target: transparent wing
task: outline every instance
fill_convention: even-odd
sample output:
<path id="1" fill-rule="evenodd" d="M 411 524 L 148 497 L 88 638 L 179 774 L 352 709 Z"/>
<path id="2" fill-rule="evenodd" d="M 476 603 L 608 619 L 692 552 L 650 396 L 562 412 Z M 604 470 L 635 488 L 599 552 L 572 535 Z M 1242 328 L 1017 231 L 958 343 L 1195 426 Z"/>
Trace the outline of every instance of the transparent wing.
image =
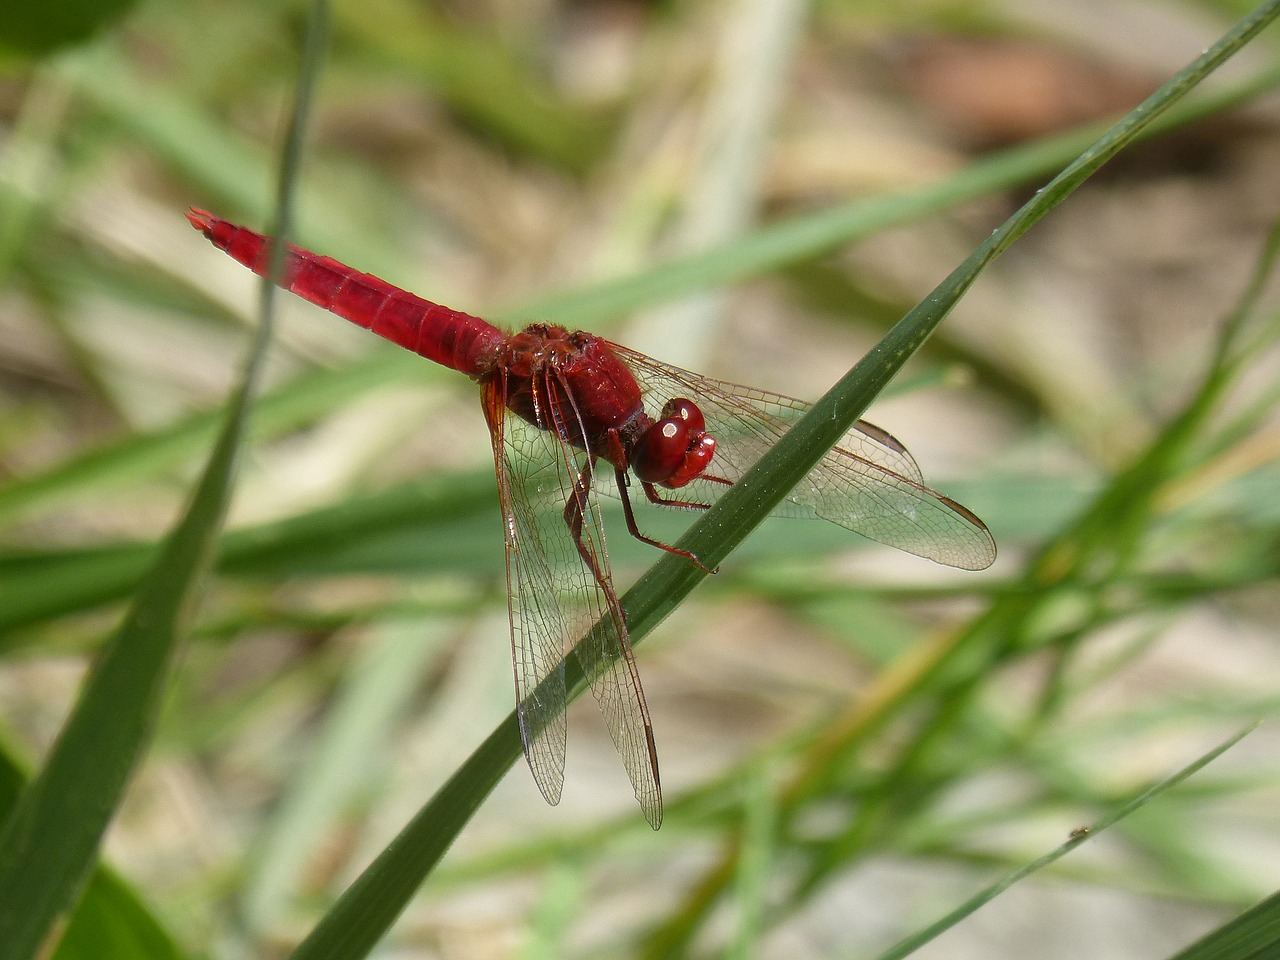
<path id="1" fill-rule="evenodd" d="M 555 469 L 522 439 L 519 419 L 509 415 L 498 387 L 491 383 L 484 386 L 482 401 L 493 444 L 500 507 L 503 518 L 509 617 L 518 718 L 524 752 L 535 781 L 547 802 L 558 804 L 563 786 L 567 735 L 566 690 L 563 660 L 573 625 L 560 604 L 551 567 L 552 558 L 544 544 L 550 531 L 543 530 L 538 501 L 560 491 Z M 555 490 L 541 489 L 549 483 Z"/>
<path id="2" fill-rule="evenodd" d="M 560 438 L 582 434 L 572 402 L 559 409 L 540 411 L 539 418 L 553 429 L 543 430 L 506 411 L 496 388 L 486 388 L 485 406 L 492 425 L 496 415 L 489 411 L 501 405 L 503 428 L 495 448 L 507 543 L 507 574 L 518 709 L 525 752 L 536 781 L 549 802 L 558 802 L 563 781 L 565 746 L 565 690 L 563 658 L 572 644 L 608 727 L 647 819 L 656 830 L 662 819 L 661 792 L 652 727 L 623 614 L 612 582 L 596 484 L 613 484 L 612 468 L 606 465 L 597 477 L 591 457 Z M 576 535 L 567 521 L 580 517 Z M 549 388 L 543 395 L 556 396 L 558 391 Z"/>
<path id="3" fill-rule="evenodd" d="M 924 485 L 919 467 L 904 446 L 884 430 L 860 420 L 789 495 L 781 513 L 823 518 L 871 539 L 950 566 L 974 570 L 987 568 L 995 558 L 995 544 L 985 525 L 966 508 Z M 613 343 L 611 347 L 632 369 L 654 414 L 669 399 L 680 395 L 697 403 L 718 445 L 708 473 L 735 483 L 811 405 L 793 398 L 710 378 L 664 363 Z M 680 490 L 681 499 L 710 503 L 723 494 L 725 485 L 699 480 Z"/>

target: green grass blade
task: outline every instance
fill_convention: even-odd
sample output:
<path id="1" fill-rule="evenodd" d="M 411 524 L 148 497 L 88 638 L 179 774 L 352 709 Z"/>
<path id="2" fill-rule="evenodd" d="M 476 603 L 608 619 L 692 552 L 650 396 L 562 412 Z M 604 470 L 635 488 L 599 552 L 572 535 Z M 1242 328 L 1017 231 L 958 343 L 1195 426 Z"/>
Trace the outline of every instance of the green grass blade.
<path id="1" fill-rule="evenodd" d="M 529 939 L 519 953 L 514 955 L 513 960 L 558 960 L 568 952 L 572 920 L 587 907 L 584 895 L 587 886 L 581 865 L 574 859 L 567 858 L 558 863 L 543 883 L 540 900 L 533 917 Z"/>
<path id="2" fill-rule="evenodd" d="M 224 431 L 187 512 L 163 548 L 120 627 L 108 641 L 46 763 L 24 792 L 0 836 L 0 904 L 0 959 L 24 960 L 34 954 L 62 911 L 71 904 L 95 863 L 98 845 L 148 741 L 180 635 L 185 629 L 199 582 L 211 558 L 223 520 L 248 407 L 249 392 L 241 388 L 233 402 Z"/>
<path id="3" fill-rule="evenodd" d="M 72 960 L 109 956 L 116 960 L 177 960 L 183 955 L 174 940 L 128 883 L 100 864 L 93 872 L 62 937 L 52 960 Z M 0 823 L 9 816 L 28 781 L 23 765 L 0 742 Z"/>
<path id="4" fill-rule="evenodd" d="M 1012 217 L 846 375 L 747 475 L 700 519 L 679 543 L 712 567 L 727 556 L 845 432 L 943 318 L 984 267 L 1183 96 L 1243 46 L 1280 12 L 1280 0 L 1262 5 L 1104 135 Z M 520 754 L 518 727 L 513 713 L 498 727 L 352 885 L 293 954 L 294 960 L 344 960 L 366 956 L 394 921 L 469 818 Z M 634 642 L 640 640 L 698 584 L 705 574 L 682 558 L 670 554 L 659 561 L 623 598 Z M 583 689 L 576 658 L 569 659 L 565 676 L 575 695 Z"/>
<path id="5" fill-rule="evenodd" d="M 88 879 L 97 860 L 99 844 L 150 737 L 157 718 L 169 670 L 221 532 L 249 416 L 271 337 L 272 284 L 264 282 L 262 321 L 239 386 L 230 403 L 223 428 L 187 510 L 144 579 L 136 599 L 89 674 L 68 719 L 41 770 L 23 790 L 0 835 L 0 960 L 25 960 L 37 954 Z M 287 235 L 290 191 L 301 147 L 301 127 L 312 90 L 305 72 L 283 165 L 278 234 Z M 305 53 L 313 60 L 323 39 L 325 5 L 315 4 Z"/>
<path id="6" fill-rule="evenodd" d="M 737 860 L 735 903 L 738 912 L 736 937 L 728 955 L 728 960 L 748 960 L 758 955 L 767 917 L 772 878 L 777 870 L 777 804 L 765 770 L 757 771 L 748 783 L 741 853 Z"/>
<path id="7" fill-rule="evenodd" d="M 939 920 L 881 954 L 878 960 L 901 960 L 967 917 L 1027 876 L 1051 864 L 1093 836 L 1128 816 L 1165 792 L 1193 775 L 1228 750 L 1255 729 L 1257 723 L 1245 728 L 1176 773 L 1154 785 L 1049 853 L 1022 867 L 986 888 Z"/>
<path id="8" fill-rule="evenodd" d="M 1266 960 L 1280 955 L 1280 892 L 1278 892 L 1175 955 L 1171 960 Z"/>
<path id="9" fill-rule="evenodd" d="M 517 718 L 513 712 L 501 723 L 357 879 L 290 956 L 294 960 L 335 960 L 367 956 L 401 913 L 407 903 L 496 784 L 522 754 Z"/>
<path id="10" fill-rule="evenodd" d="M 101 865 L 92 875 L 51 960 L 100 960 L 103 956 L 114 960 L 178 960 L 184 955 L 172 938 L 124 881 Z"/>

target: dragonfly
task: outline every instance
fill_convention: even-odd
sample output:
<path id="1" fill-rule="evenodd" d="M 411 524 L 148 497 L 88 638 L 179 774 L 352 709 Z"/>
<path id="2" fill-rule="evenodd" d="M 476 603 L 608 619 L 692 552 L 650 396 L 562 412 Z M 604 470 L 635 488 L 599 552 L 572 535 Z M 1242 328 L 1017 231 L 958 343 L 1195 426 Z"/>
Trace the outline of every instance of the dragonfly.
<path id="1" fill-rule="evenodd" d="M 646 818 L 656 831 L 662 822 L 663 803 L 653 726 L 608 557 L 600 495 L 619 499 L 629 535 L 702 566 L 694 554 L 642 533 L 632 502 L 633 481 L 648 502 L 661 508 L 705 510 L 773 445 L 810 406 L 801 400 L 696 374 L 589 333 L 537 321 L 511 334 L 479 318 L 430 301 L 325 256 L 288 244 L 279 286 L 410 351 L 466 375 L 480 385 L 482 410 L 491 437 L 504 535 L 509 620 L 519 726 L 525 758 L 540 791 L 549 804 L 558 804 L 563 788 L 567 740 L 565 659 L 572 650 L 600 708 Z M 996 546 L 983 521 L 958 503 L 924 485 L 920 469 L 906 448 L 884 429 L 860 420 L 789 495 L 778 513 L 822 518 L 883 544 L 957 568 L 980 571 L 994 562 Z M 272 239 L 194 207 L 188 221 L 217 247 L 261 276 L 269 276 Z"/>

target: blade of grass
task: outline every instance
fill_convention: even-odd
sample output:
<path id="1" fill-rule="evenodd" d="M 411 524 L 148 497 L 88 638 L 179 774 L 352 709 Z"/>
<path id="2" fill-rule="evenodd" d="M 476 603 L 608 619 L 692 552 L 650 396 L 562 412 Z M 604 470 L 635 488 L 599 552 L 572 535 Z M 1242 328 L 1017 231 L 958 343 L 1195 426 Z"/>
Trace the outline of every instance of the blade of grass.
<path id="1" fill-rule="evenodd" d="M 496 728 L 354 882 L 290 956 L 294 960 L 310 960 L 366 957 L 396 920 L 407 903 L 496 784 L 522 754 L 518 722 L 514 712 Z"/>
<path id="2" fill-rule="evenodd" d="M 61 912 L 70 905 L 95 862 L 98 845 L 148 740 L 180 633 L 185 630 L 201 576 L 210 561 L 225 510 L 247 409 L 248 393 L 242 388 L 233 402 L 228 422 L 188 510 L 149 571 L 127 616 L 105 647 L 44 767 L 24 792 L 0 836 L 0 934 L 0 959 L 19 960 L 32 956 Z"/>
<path id="3" fill-rule="evenodd" d="M 123 960 L 136 957 L 142 960 L 177 960 L 183 955 L 170 935 L 130 886 L 107 867 L 99 864 L 88 879 L 85 890 L 54 955 L 54 960 L 70 960 L 81 957 L 100 957 L 106 955 Z M 19 761 L 0 736 L 0 823 L 9 816 L 28 781 L 25 764 Z"/>
<path id="4" fill-rule="evenodd" d="M 759 954 L 769 902 L 770 880 L 776 871 L 777 843 L 776 797 L 771 789 L 766 769 L 756 769 L 749 782 L 745 799 L 745 812 L 740 856 L 736 863 L 735 903 L 738 914 L 736 919 L 737 933 L 728 955 L 728 960 L 749 960 Z"/>
<path id="5" fill-rule="evenodd" d="M 108 869 L 100 865 L 89 879 L 84 892 L 51 960 L 96 960 L 108 955 L 113 960 L 180 960 L 184 955 L 172 938 L 128 885 Z"/>
<path id="6" fill-rule="evenodd" d="M 583 902 L 586 883 L 582 866 L 573 857 L 560 858 L 543 882 L 540 901 L 534 911 L 528 940 L 521 951 L 514 955 L 514 960 L 556 960 L 567 955 L 572 921 L 589 906 Z"/>
<path id="7" fill-rule="evenodd" d="M 189 506 L 144 581 L 137 598 L 89 674 L 75 705 L 44 766 L 21 794 L 0 835 L 0 960 L 28 960 L 46 943 L 59 918 L 81 891 L 97 860 L 99 844 L 148 741 L 157 717 L 170 667 L 219 536 L 248 419 L 270 342 L 274 286 L 263 282 L 262 321 L 238 388 L 230 403 L 224 427 Z M 283 162 L 276 234 L 287 237 L 292 184 L 301 150 L 302 127 L 310 100 L 314 70 L 303 73 Z M 319 0 L 313 5 L 303 57 L 315 60 L 323 41 L 327 7 Z M 283 246 L 274 258 L 272 275 L 278 275 L 283 264 Z"/>
<path id="8" fill-rule="evenodd" d="M 679 544 L 712 567 L 722 561 L 840 438 L 969 287 L 983 268 L 1170 107 L 1248 42 L 1280 12 L 1280 0 L 1270 0 L 1238 23 L 1217 43 L 1114 126 L 1007 221 L 917 307 L 906 315 L 744 478 L 696 522 Z M 296 960 L 344 960 L 367 955 L 389 928 L 464 825 L 521 752 L 514 712 L 499 726 L 345 892 L 291 956 Z M 633 642 L 638 642 L 696 586 L 706 574 L 678 556 L 666 555 L 623 598 Z M 566 660 L 566 680 L 576 697 L 584 685 L 576 657 Z"/>
<path id="9" fill-rule="evenodd" d="M 1027 876 L 1051 864 L 1090 838 L 1144 806 L 1165 792 L 1193 775 L 1233 746 L 1256 728 L 1258 724 L 1251 724 L 1176 773 L 1154 785 L 1084 830 L 1075 834 L 1056 849 L 1024 866 L 989 886 L 934 923 L 899 943 L 879 956 L 878 960 L 898 960 L 912 953 L 985 905 L 1007 889 Z"/>
<path id="10" fill-rule="evenodd" d="M 1280 954 L 1280 891 L 1175 955 L 1171 960 L 1267 960 Z"/>

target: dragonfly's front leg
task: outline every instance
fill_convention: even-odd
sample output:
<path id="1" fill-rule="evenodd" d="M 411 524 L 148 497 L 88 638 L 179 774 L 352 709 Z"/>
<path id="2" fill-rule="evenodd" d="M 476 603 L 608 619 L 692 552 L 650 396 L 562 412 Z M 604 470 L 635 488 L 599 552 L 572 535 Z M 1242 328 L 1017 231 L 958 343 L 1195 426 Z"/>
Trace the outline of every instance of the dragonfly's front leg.
<path id="1" fill-rule="evenodd" d="M 627 532 L 640 542 L 690 560 L 701 570 L 710 573 L 717 572 L 707 566 L 693 553 L 641 534 L 639 525 L 637 525 L 635 511 L 631 507 L 631 486 L 627 479 L 627 471 L 622 467 L 614 466 L 613 475 L 618 487 L 618 497 L 622 497 L 622 515 L 627 520 Z M 665 500 L 657 496 L 657 492 L 650 493 L 654 485 L 641 482 L 646 496 L 655 503 L 661 503 L 669 507 L 693 507 L 706 510 L 709 504 L 701 503 L 686 503 L 681 500 Z M 609 435 L 609 446 L 612 450 L 614 463 L 626 463 L 626 453 L 618 436 L 617 430 L 610 430 Z"/>
<path id="2" fill-rule="evenodd" d="M 710 508 L 710 504 L 694 501 L 688 501 L 677 499 L 669 499 L 662 496 L 655 484 L 641 481 L 641 485 L 648 500 L 655 504 L 670 507 L 706 510 Z M 725 479 L 704 474 L 700 479 L 731 486 L 732 482 Z"/>

